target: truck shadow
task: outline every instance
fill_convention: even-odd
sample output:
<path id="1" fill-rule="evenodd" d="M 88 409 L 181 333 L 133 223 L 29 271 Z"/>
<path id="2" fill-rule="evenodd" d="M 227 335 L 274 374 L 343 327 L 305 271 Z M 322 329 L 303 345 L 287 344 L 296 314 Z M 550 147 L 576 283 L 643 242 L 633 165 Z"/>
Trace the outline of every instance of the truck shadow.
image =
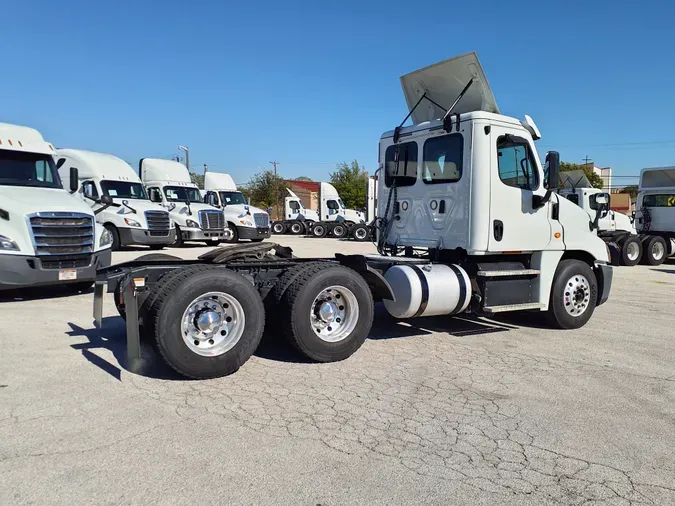
<path id="1" fill-rule="evenodd" d="M 85 337 L 88 342 L 71 345 L 74 350 L 80 351 L 85 359 L 116 379 L 121 380 L 122 370 L 135 374 L 155 379 L 185 381 L 186 379 L 175 372 L 161 358 L 150 343 L 141 340 L 141 359 L 132 370 L 127 363 L 126 354 L 126 322 L 120 317 L 103 317 L 103 327 L 86 329 L 69 321 L 68 325 L 72 328 L 66 334 L 72 337 Z M 97 354 L 96 350 L 108 351 L 114 356 L 114 363 L 109 361 Z"/>
<path id="2" fill-rule="evenodd" d="M 675 274 L 675 269 L 663 269 L 653 268 L 655 269 L 650 269 L 655 272 L 659 272 L 669 274 Z"/>
<path id="3" fill-rule="evenodd" d="M 36 287 L 16 289 L 12 289 L 0 292 L 0 304 L 6 302 L 10 302 L 31 301 L 49 299 L 56 299 L 81 294 L 88 294 L 93 293 L 93 288 L 88 288 L 84 290 L 75 291 L 59 286 L 45 286 L 43 287 Z"/>

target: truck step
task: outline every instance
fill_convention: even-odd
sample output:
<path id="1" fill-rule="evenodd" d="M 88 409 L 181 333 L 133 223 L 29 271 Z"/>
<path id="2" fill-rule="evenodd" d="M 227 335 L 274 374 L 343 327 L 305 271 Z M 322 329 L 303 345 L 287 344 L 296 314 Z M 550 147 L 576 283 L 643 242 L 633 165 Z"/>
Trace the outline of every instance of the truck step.
<path id="1" fill-rule="evenodd" d="M 480 270 L 477 272 L 477 276 L 484 277 L 505 277 L 520 276 L 527 275 L 525 276 L 539 275 L 541 270 L 535 269 L 514 269 L 512 270 Z"/>
<path id="2" fill-rule="evenodd" d="M 487 314 L 491 314 L 503 312 L 513 311 L 530 310 L 537 309 L 541 309 L 546 306 L 541 303 L 522 303 L 520 304 L 515 304 L 492 306 L 487 306 L 483 308 L 483 312 Z"/>

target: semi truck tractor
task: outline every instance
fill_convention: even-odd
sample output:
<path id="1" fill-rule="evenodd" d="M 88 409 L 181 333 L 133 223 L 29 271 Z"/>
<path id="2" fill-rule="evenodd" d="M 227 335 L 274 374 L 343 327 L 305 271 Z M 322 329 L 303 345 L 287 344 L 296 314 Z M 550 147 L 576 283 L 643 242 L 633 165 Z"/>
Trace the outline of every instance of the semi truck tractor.
<path id="1" fill-rule="evenodd" d="M 626 215 L 609 209 L 597 214 L 598 207 L 597 198 L 609 199 L 610 195 L 600 189 L 592 187 L 582 171 L 572 171 L 564 174 L 563 180 L 564 188 L 558 191 L 560 195 L 586 211 L 591 218 L 590 228 L 597 231 L 597 235 L 609 245 L 613 265 L 634 266 L 641 262 L 648 265 L 660 265 L 670 256 L 675 255 L 675 168 L 643 169 L 640 181 L 641 189 L 645 179 L 643 175 L 647 174 L 646 185 L 655 185 L 638 193 L 638 215 L 636 220 Z M 655 228 L 651 217 L 654 213 L 657 217 Z"/>
<path id="2" fill-rule="evenodd" d="M 175 224 L 176 246 L 181 246 L 187 241 L 194 241 L 203 242 L 207 245 L 216 245 L 223 241 L 231 241 L 233 237 L 230 230 L 226 225 L 223 211 L 213 206 L 203 202 L 201 192 L 197 185 L 192 182 L 189 172 L 185 165 L 178 162 L 164 159 L 142 158 L 139 163 L 139 175 L 145 187 L 151 201 L 161 205 L 164 209 L 168 210 L 171 220 Z"/>
<path id="3" fill-rule="evenodd" d="M 249 239 L 254 242 L 258 242 L 270 237 L 270 222 L 269 215 L 264 211 L 248 204 L 242 192 L 238 191 L 235 182 L 229 174 L 212 172 L 206 172 L 204 176 L 204 202 L 222 210 L 225 216 L 230 238 L 228 242 L 237 242 L 241 239 Z"/>
<path id="4" fill-rule="evenodd" d="M 63 188 L 53 157 L 55 150 L 37 130 L 22 126 L 0 123 L 0 290 L 47 285 L 61 285 L 73 291 L 89 288 L 94 282 L 97 269 L 109 266 L 111 262 L 111 237 L 102 225 L 96 223 L 94 213 L 88 205 L 76 199 Z M 71 191 L 77 191 L 77 171 L 74 167 L 70 172 L 74 180 Z"/>
<path id="5" fill-rule="evenodd" d="M 272 229 L 276 233 L 306 233 L 319 238 L 329 236 L 339 238 L 346 237 L 351 229 L 355 224 L 364 223 L 366 217 L 362 212 L 346 208 L 336 189 L 332 184 L 322 181 L 319 185 L 319 202 L 318 217 L 316 221 L 313 215 L 309 214 L 306 210 L 301 213 L 300 200 L 294 194 L 286 198 L 285 205 L 285 220 L 274 221 Z"/>
<path id="6" fill-rule="evenodd" d="M 70 167 L 78 168 L 79 189 L 76 195 L 91 207 L 96 212 L 96 221 L 104 226 L 111 234 L 113 251 L 131 245 L 146 245 L 153 249 L 161 249 L 175 242 L 176 232 L 168 211 L 159 204 L 150 201 L 139 177 L 129 164 L 113 155 L 73 149 L 58 149 L 55 155 L 56 164 L 65 186 L 70 186 Z M 114 204 L 108 207 L 100 203 L 99 197 L 104 195 L 110 197 Z"/>
<path id="7" fill-rule="evenodd" d="M 559 155 L 550 151 L 542 165 L 534 144 L 542 136 L 530 117 L 521 120 L 501 115 L 475 52 L 403 76 L 401 81 L 413 124 L 386 132 L 379 140 L 381 172 L 376 227 L 378 254 L 358 255 L 335 254 L 332 258 L 295 258 L 289 249 L 270 242 L 213 249 L 193 262 L 167 258 L 124 263 L 99 271 L 94 299 L 94 316 L 100 324 L 104 288 L 115 293 L 119 312 L 126 320 L 128 363 L 138 364 L 141 337 L 154 340 L 165 361 L 182 375 L 197 379 L 233 374 L 254 353 L 260 341 L 267 320 L 270 334 L 285 338 L 302 354 L 313 361 L 328 362 L 345 359 L 357 351 L 369 335 L 374 315 L 374 303 L 379 300 L 393 317 L 403 319 L 468 312 L 489 317 L 502 312 L 530 311 L 546 313 L 553 328 L 576 329 L 588 323 L 596 308 L 608 299 L 613 275 L 607 245 L 588 227 L 589 214 L 557 194 Z M 601 212 L 609 203 L 598 197 Z"/>

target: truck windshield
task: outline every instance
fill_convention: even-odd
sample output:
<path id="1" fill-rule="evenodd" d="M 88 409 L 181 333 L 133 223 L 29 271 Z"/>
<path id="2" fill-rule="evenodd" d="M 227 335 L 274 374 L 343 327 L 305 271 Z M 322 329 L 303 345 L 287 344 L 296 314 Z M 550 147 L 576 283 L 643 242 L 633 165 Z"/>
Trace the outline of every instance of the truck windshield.
<path id="1" fill-rule="evenodd" d="M 41 187 L 46 188 L 62 188 L 58 173 L 53 160 L 51 156 L 46 154 L 29 153 L 6 150 L 0 150 L 0 185 L 15 186 Z"/>
<path id="2" fill-rule="evenodd" d="M 242 193 L 237 191 L 221 191 L 219 193 L 222 204 L 226 205 L 239 204 L 245 204 L 247 203 Z"/>
<path id="3" fill-rule="evenodd" d="M 137 199 L 147 200 L 147 196 L 142 184 L 138 183 L 121 181 L 101 181 L 101 187 L 104 194 L 114 198 Z"/>
<path id="4" fill-rule="evenodd" d="M 338 202 L 341 208 L 344 209 L 345 209 L 345 206 L 342 200 L 340 199 L 338 199 Z"/>
<path id="5" fill-rule="evenodd" d="M 173 202 L 183 202 L 187 201 L 196 203 L 203 202 L 200 191 L 196 188 L 176 186 L 165 186 L 163 189 L 167 200 Z"/>

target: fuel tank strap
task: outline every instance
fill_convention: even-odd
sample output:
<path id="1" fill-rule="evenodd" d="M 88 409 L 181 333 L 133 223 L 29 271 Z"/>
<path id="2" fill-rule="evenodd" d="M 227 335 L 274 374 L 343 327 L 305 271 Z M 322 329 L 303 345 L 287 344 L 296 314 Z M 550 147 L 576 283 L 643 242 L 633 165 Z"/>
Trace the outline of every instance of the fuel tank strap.
<path id="1" fill-rule="evenodd" d="M 416 313 L 411 317 L 414 318 L 418 317 L 423 314 L 427 307 L 429 298 L 429 286 L 426 277 L 421 269 L 416 265 L 410 265 L 410 266 L 418 277 L 420 281 L 421 291 L 421 298 L 420 305 Z"/>

